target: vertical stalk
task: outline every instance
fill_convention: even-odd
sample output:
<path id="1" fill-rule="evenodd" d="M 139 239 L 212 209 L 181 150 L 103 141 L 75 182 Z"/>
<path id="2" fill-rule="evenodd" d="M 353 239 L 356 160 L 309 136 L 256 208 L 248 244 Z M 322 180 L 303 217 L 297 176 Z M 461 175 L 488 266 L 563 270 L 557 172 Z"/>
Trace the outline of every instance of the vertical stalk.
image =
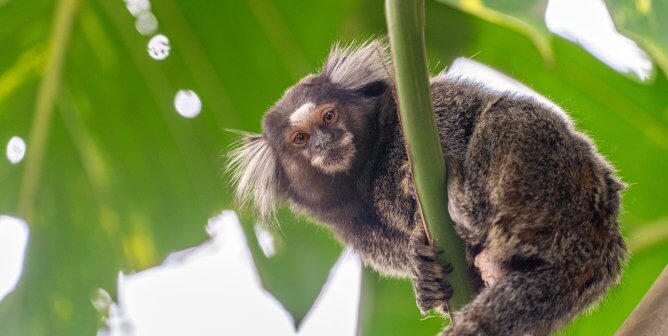
<path id="1" fill-rule="evenodd" d="M 448 199 L 446 185 L 446 169 L 438 134 L 432 102 L 426 62 L 426 56 L 424 40 L 424 0 L 386 0 L 386 17 L 393 62 L 396 75 L 396 86 L 400 118 L 418 199 L 418 203 L 429 240 L 436 247 L 444 251 L 442 261 L 453 265 L 453 272 L 447 277 L 454 290 L 453 297 L 449 300 L 447 310 L 453 313 L 471 300 L 475 292 L 468 270 L 463 244 L 457 235 L 447 209 Z"/>
<path id="2" fill-rule="evenodd" d="M 32 224 L 34 205 L 41 175 L 42 163 L 49 133 L 55 98 L 62 80 L 61 76 L 70 35 L 79 0 L 61 0 L 57 6 L 49 48 L 49 53 L 44 74 L 40 84 L 37 97 L 35 113 L 28 142 L 26 166 L 21 185 L 18 207 L 18 213 L 23 219 Z"/>

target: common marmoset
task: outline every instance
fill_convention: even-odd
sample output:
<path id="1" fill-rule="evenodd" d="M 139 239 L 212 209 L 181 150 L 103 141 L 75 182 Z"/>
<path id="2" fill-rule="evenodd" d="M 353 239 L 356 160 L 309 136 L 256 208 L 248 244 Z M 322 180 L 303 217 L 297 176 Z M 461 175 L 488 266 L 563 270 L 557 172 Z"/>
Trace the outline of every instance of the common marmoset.
<path id="1" fill-rule="evenodd" d="M 454 315 L 455 324 L 445 332 L 452 335 L 546 335 L 562 326 L 589 305 L 598 300 L 619 277 L 627 250 L 617 222 L 623 185 L 589 139 L 576 130 L 564 112 L 530 97 L 488 90 L 485 85 L 442 73 L 430 79 L 434 108 L 448 175 L 448 210 L 465 245 L 471 266 L 478 270 L 484 284 L 474 299 Z M 393 90 L 393 72 L 386 43 L 377 40 L 357 45 L 334 46 L 320 72 L 307 76 L 286 91 L 281 99 L 263 116 L 263 134 L 249 134 L 231 154 L 229 165 L 237 185 L 236 197 L 252 203 L 263 218 L 271 217 L 281 202 L 331 228 L 342 242 L 354 249 L 368 265 L 387 275 L 411 277 L 420 310 L 440 309 L 453 292 L 447 282 L 448 265 L 439 264 L 436 250 L 427 244 L 419 215 Z"/>

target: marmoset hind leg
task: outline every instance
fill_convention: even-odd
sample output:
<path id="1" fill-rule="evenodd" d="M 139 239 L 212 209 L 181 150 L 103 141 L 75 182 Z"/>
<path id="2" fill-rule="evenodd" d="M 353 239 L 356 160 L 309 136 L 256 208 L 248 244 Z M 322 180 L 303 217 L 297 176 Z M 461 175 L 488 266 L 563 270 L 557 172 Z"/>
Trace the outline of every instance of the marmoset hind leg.
<path id="1" fill-rule="evenodd" d="M 486 268 L 493 264 L 494 271 L 482 271 L 484 280 L 489 284 L 467 305 L 453 316 L 454 326 L 443 334 L 448 335 L 548 335 L 569 321 L 578 313 L 599 299 L 611 283 L 615 282 L 619 273 L 618 253 L 623 250 L 619 241 L 597 247 L 599 251 L 586 249 L 578 250 L 577 241 L 564 242 L 565 249 L 573 252 L 551 255 L 558 258 L 548 261 L 546 257 L 534 253 L 526 254 L 520 251 L 492 245 L 481 253 L 489 258 Z M 503 241 L 516 240 L 516 238 L 497 235 L 496 239 Z M 599 253 L 600 257 L 587 257 Z M 495 272 L 493 279 L 488 276 Z M 551 248 L 547 243 L 545 249 Z"/>

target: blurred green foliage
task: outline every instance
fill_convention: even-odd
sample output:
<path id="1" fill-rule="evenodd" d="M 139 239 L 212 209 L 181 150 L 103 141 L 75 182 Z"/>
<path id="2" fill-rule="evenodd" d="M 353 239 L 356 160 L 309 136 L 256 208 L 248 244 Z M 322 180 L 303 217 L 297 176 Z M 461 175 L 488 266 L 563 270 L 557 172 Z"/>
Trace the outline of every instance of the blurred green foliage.
<path id="1" fill-rule="evenodd" d="M 96 315 L 90 300 L 96 288 L 115 289 L 117 273 L 137 271 L 158 264 L 167 253 L 195 245 L 205 240 L 205 220 L 224 208 L 235 208 L 227 178 L 221 172 L 221 156 L 236 137 L 224 128 L 259 131 L 261 115 L 291 83 L 317 68 L 334 41 L 360 39 L 385 33 L 382 1 L 365 0 L 313 1 L 201 1 L 154 0 L 151 4 L 160 29 L 171 41 L 171 54 L 165 61 L 153 61 L 145 50 L 149 38 L 140 35 L 122 0 L 0 1 L 0 145 L 16 134 L 27 140 L 28 157 L 17 166 L 0 159 L 0 213 L 28 217 L 31 233 L 23 276 L 16 290 L 0 304 L 0 335 L 92 335 L 97 328 Z M 543 47 L 507 20 L 495 20 L 470 8 L 480 8 L 482 2 L 462 0 L 470 6 L 458 9 L 430 0 L 427 4 L 427 50 L 435 72 L 458 56 L 470 57 L 513 76 L 562 106 L 576 121 L 579 129 L 589 133 L 630 186 L 624 195 L 623 229 L 635 250 L 621 283 L 591 314 L 579 317 L 564 333 L 570 335 L 612 335 L 668 261 L 668 243 L 659 234 L 668 224 L 668 200 L 664 193 L 668 188 L 668 82 L 664 73 L 659 71 L 651 83 L 640 83 L 610 69 L 577 46 L 547 34 Z M 248 213 L 241 213 L 255 258 L 265 285 L 299 321 L 307 312 L 341 249 L 326 229 L 294 217 L 286 211 L 282 213 L 277 256 L 264 258 L 252 233 L 253 217 Z M 381 279 L 371 271 L 365 273 L 361 328 L 362 335 L 434 335 L 443 323 L 440 318 L 420 319 L 408 281 Z M 171 104 L 178 89 L 193 89 L 203 101 L 202 114 L 193 120 L 178 116 Z M 43 147 L 34 135 L 36 111 L 51 115 L 40 134 L 44 137 Z M 668 36 L 668 31 L 660 27 L 633 32 L 654 40 Z M 69 8 L 74 16 L 70 30 L 55 18 Z M 58 47 L 63 49 L 62 68 L 53 68 Z M 503 15 L 521 16 L 515 6 Z M 551 59 L 545 58 L 545 45 L 549 46 Z M 665 43 L 656 42 L 664 55 Z"/>
<path id="2" fill-rule="evenodd" d="M 544 19 L 547 6 L 549 0 L 524 0 L 520 1 L 512 0 L 436 0 L 457 8 L 463 11 L 492 22 L 500 24 L 504 26 L 525 34 L 530 38 L 546 60 L 551 61 L 553 57 L 550 42 L 551 34 L 547 28 Z"/>

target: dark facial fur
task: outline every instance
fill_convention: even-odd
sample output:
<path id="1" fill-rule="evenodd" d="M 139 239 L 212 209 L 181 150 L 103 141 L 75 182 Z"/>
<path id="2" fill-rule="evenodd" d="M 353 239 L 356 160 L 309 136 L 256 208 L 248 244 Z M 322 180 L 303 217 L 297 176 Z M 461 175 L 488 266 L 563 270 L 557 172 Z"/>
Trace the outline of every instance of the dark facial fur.
<path id="1" fill-rule="evenodd" d="M 562 326 L 585 308 L 598 300 L 619 277 L 626 250 L 617 222 L 622 185 L 609 165 L 587 137 L 573 128 L 573 123 L 557 108 L 520 95 L 492 92 L 481 84 L 462 80 L 446 74 L 438 74 L 430 83 L 448 175 L 449 211 L 456 224 L 456 230 L 466 244 L 471 266 L 477 270 L 485 284 L 475 299 L 454 315 L 455 325 L 446 332 L 456 335 L 545 335 Z M 386 274 L 412 277 L 419 307 L 423 310 L 441 307 L 451 292 L 446 281 L 447 267 L 436 263 L 436 251 L 424 244 L 422 228 L 416 209 L 413 185 L 391 88 L 392 76 L 387 47 L 378 40 L 357 46 L 334 47 L 321 71 L 306 77 L 286 92 L 264 117 L 262 135 L 247 135 L 242 145 L 231 153 L 230 168 L 237 185 L 237 197 L 254 205 L 264 220 L 272 217 L 277 203 L 286 202 L 296 211 L 305 214 L 330 227 L 344 243 L 353 247 L 366 263 Z"/>

